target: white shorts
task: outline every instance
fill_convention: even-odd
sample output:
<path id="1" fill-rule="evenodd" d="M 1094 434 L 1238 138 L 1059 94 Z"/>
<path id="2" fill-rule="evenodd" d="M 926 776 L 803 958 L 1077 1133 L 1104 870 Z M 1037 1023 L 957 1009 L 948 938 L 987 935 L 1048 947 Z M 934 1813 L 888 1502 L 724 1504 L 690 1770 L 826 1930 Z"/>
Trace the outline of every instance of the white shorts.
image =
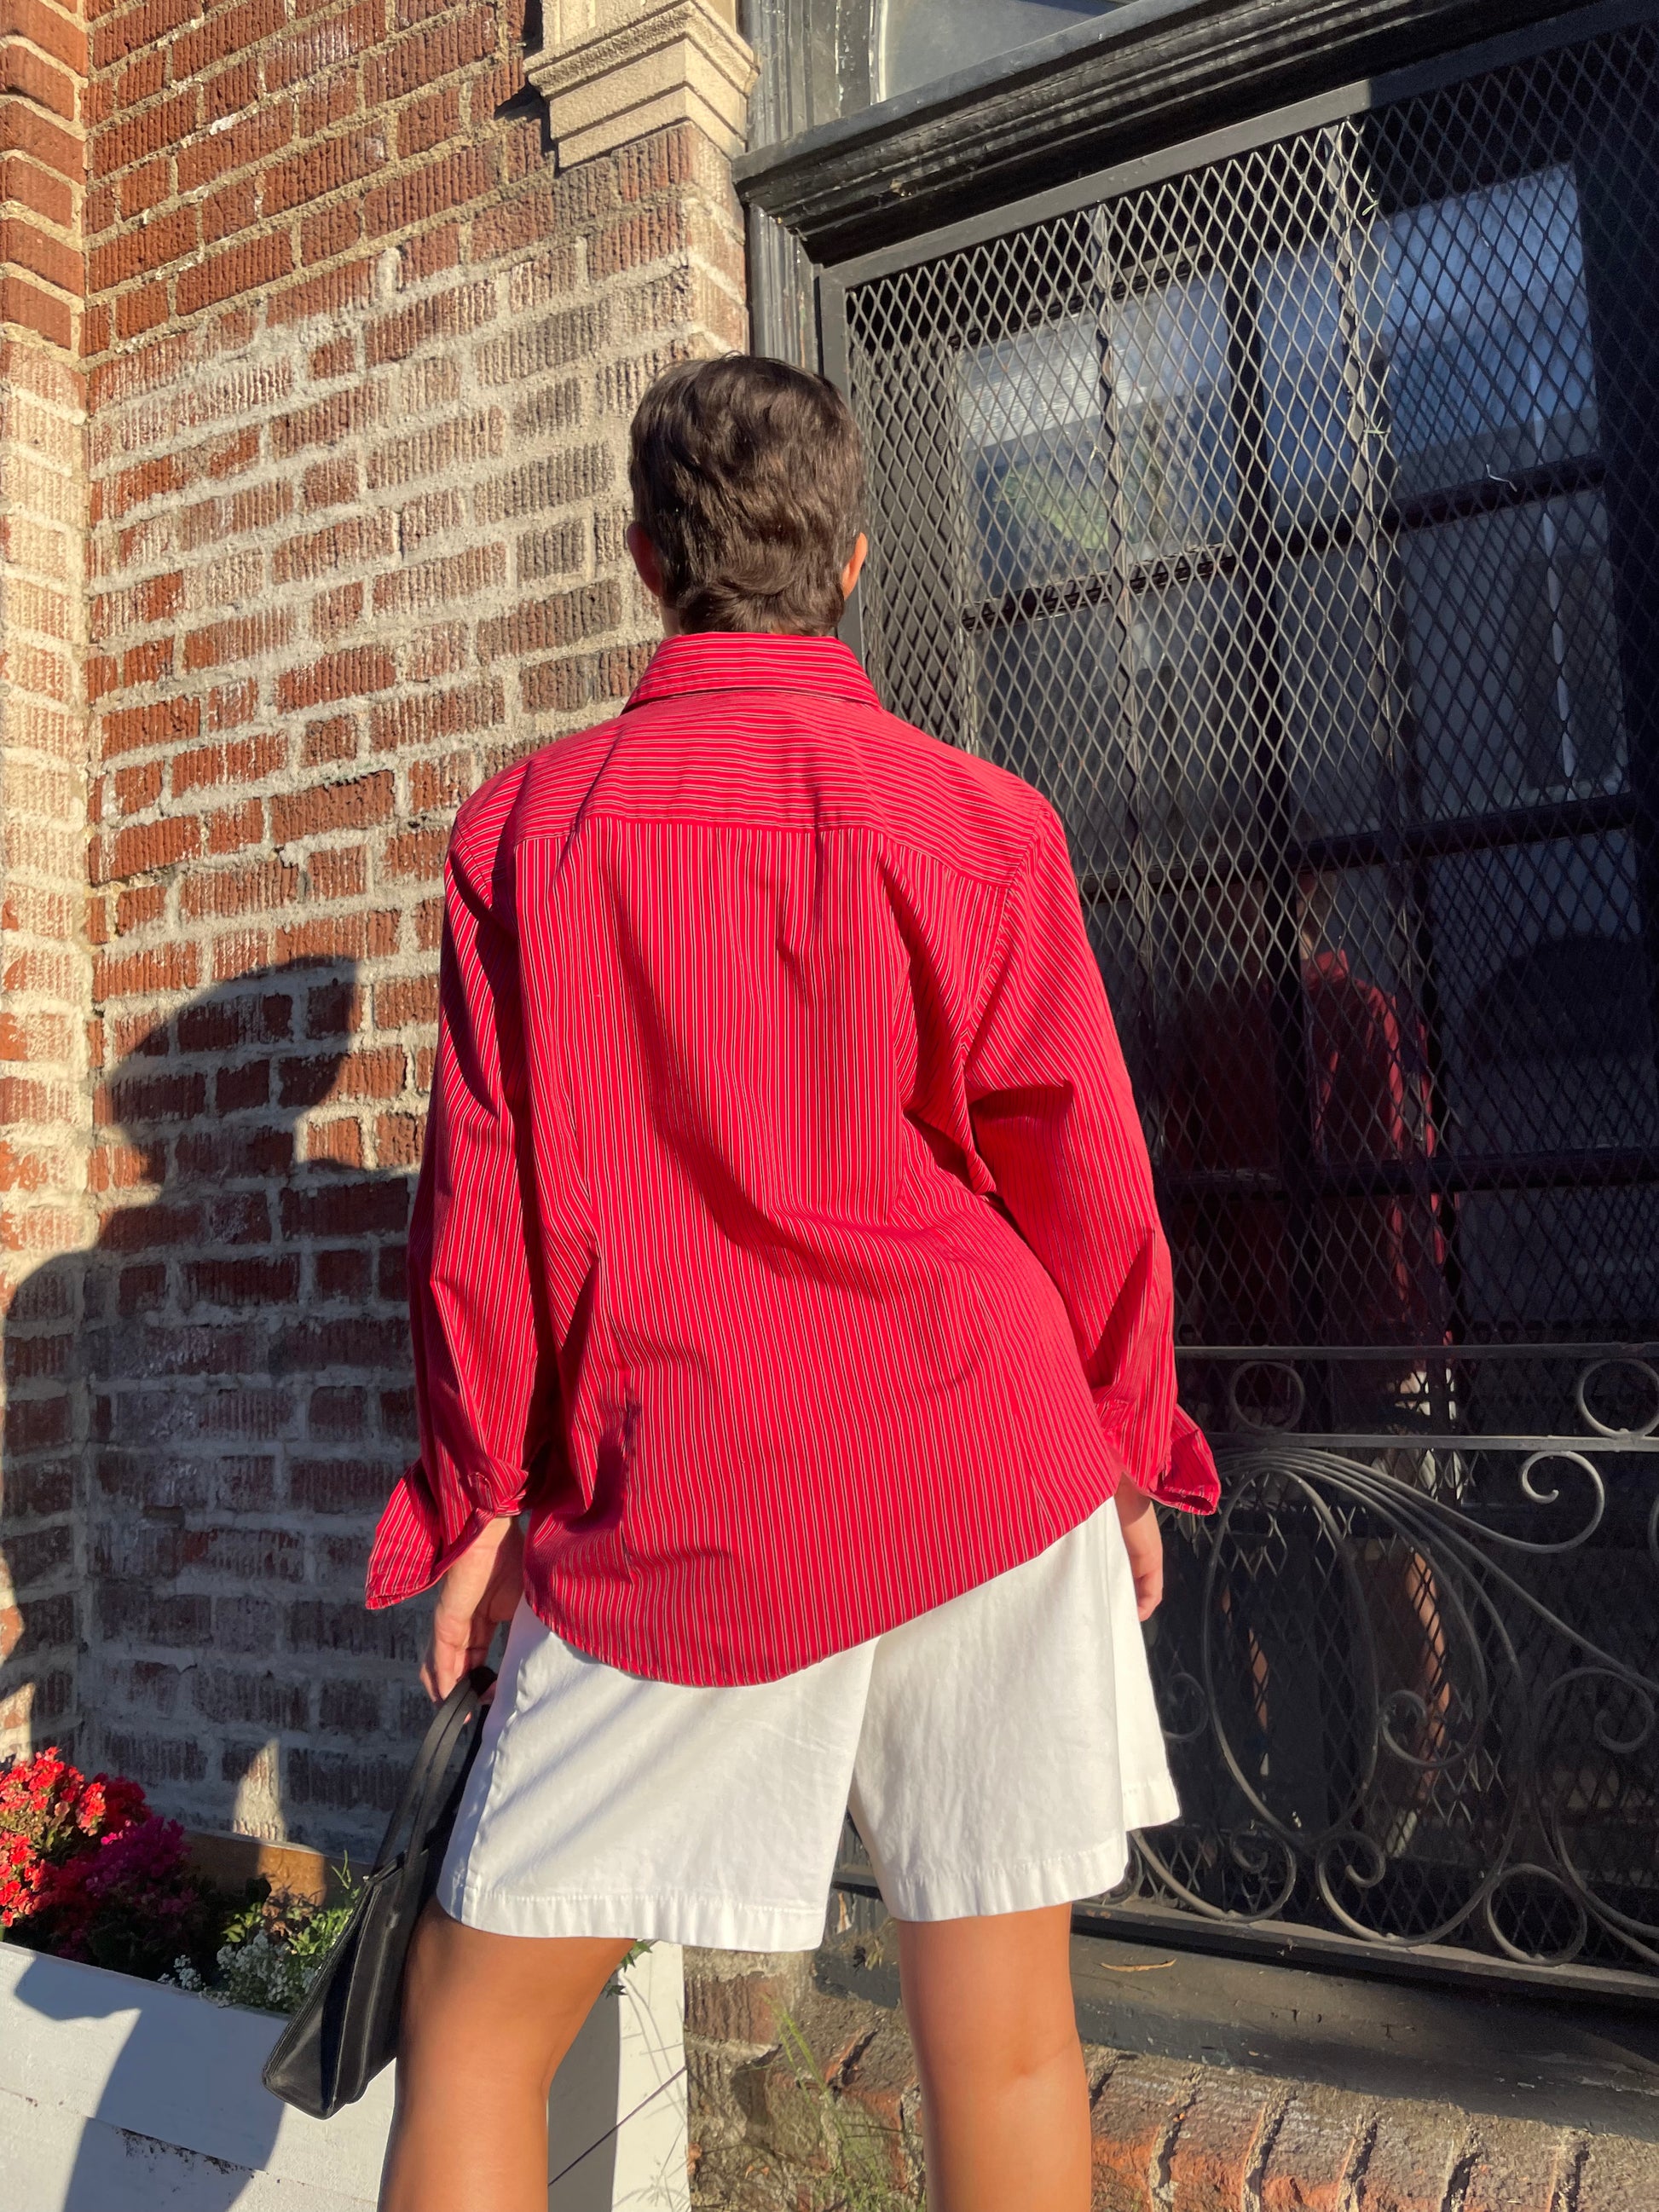
<path id="1" fill-rule="evenodd" d="M 1109 1504 L 1034 1559 L 876 1638 L 775 1681 L 752 1686 L 688 1687 L 625 1674 L 574 1650 L 521 1604 L 512 1624 L 497 1689 L 437 1891 L 441 1904 L 468 1926 L 534 1937 L 607 1936 L 755 1951 L 814 1948 L 821 1941 L 844 1811 L 849 1805 L 889 1908 L 897 1917 L 928 1920 L 1024 1910 L 1101 1893 L 1123 1875 L 1128 1830 L 1177 1817 L 1117 1515 Z"/>

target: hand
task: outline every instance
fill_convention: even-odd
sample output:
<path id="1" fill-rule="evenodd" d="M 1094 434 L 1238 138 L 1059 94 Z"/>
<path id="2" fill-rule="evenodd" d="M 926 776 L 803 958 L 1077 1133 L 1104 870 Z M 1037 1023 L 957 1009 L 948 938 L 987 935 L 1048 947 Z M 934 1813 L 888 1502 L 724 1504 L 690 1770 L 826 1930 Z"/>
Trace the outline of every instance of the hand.
<path id="1" fill-rule="evenodd" d="M 1152 1498 L 1126 1476 L 1121 1481 L 1115 1495 L 1120 1524 L 1133 1578 L 1139 1620 L 1145 1622 L 1156 1609 L 1163 1596 L 1164 1571 L 1162 1537 Z"/>
<path id="2" fill-rule="evenodd" d="M 516 1519 L 500 1517 L 489 1523 L 444 1575 L 433 1618 L 428 1652 L 421 1671 L 421 1681 L 434 1702 L 440 1702 L 472 1668 L 484 1662 L 497 1624 L 510 1620 L 523 1594 L 523 1533 Z"/>

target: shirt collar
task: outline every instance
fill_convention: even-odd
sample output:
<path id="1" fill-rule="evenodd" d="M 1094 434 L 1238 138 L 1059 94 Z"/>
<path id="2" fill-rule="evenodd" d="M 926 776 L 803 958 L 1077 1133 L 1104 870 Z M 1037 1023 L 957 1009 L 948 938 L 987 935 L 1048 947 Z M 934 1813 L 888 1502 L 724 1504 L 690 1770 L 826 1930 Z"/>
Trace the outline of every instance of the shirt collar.
<path id="1" fill-rule="evenodd" d="M 630 708 L 664 698 L 704 690 L 755 689 L 811 691 L 872 708 L 879 706 L 876 693 L 856 656 L 836 636 L 780 635 L 775 633 L 702 631 L 679 635 L 663 641 L 626 704 Z"/>

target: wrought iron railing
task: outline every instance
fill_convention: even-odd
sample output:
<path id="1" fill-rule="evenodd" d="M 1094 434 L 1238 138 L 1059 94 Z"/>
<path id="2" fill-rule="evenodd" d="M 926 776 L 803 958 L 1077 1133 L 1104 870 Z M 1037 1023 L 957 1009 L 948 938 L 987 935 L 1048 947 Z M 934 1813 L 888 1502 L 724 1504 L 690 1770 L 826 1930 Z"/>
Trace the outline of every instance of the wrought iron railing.
<path id="1" fill-rule="evenodd" d="M 823 289 L 826 356 L 845 379 L 871 455 L 873 551 L 859 613 L 871 672 L 896 710 L 1037 782 L 1061 811 L 1142 1109 L 1175 1258 L 1186 1398 L 1225 1452 L 1226 1498 L 1215 1522 L 1178 1529 L 1152 1656 L 1187 1818 L 1140 1845 L 1135 1892 L 1115 1909 L 1245 1930 L 1296 1926 L 1340 1944 L 1480 1954 L 1516 1972 L 1659 1974 L 1659 28 L 1629 7 L 1376 104 L 1362 87 L 1307 125 L 1277 123 L 1048 195 L 1046 202 L 831 272 Z"/>

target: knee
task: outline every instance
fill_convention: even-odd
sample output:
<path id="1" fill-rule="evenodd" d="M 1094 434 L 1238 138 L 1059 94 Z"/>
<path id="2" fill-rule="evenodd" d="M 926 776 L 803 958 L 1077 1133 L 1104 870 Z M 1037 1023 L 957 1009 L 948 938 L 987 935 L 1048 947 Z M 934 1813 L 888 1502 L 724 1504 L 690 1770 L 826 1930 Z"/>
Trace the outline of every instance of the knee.
<path id="1" fill-rule="evenodd" d="M 981 2002 L 911 2018 L 910 2024 L 922 2086 L 934 2094 L 955 2085 L 977 2096 L 1018 2090 L 1042 2081 L 1055 2080 L 1083 2069 L 1081 2045 L 1071 2007 L 999 2003 L 988 1994 Z"/>

